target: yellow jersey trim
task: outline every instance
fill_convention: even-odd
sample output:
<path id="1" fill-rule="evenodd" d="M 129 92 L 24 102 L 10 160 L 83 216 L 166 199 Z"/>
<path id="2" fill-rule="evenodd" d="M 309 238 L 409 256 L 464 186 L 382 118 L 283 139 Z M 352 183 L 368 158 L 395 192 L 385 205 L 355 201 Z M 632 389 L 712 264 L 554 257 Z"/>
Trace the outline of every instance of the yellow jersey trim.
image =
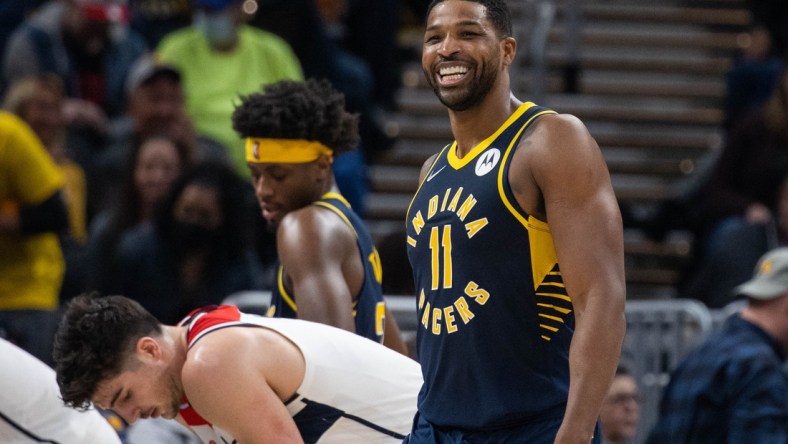
<path id="1" fill-rule="evenodd" d="M 284 285 L 283 272 L 283 267 L 280 266 L 277 275 L 277 285 L 280 293 L 283 299 L 288 306 L 295 312 L 297 312 L 297 307 L 295 302 L 286 290 Z"/>
<path id="2" fill-rule="evenodd" d="M 557 263 L 557 259 L 549 226 L 546 222 L 537 219 L 530 215 L 526 218 L 523 213 L 517 210 L 505 193 L 504 189 L 506 165 L 515 150 L 516 144 L 525 130 L 537 117 L 547 114 L 557 114 L 551 110 L 544 110 L 533 115 L 525 122 L 512 139 L 501 160 L 501 164 L 498 170 L 497 182 L 499 195 L 504 205 L 509 211 L 525 228 L 529 237 L 533 280 L 535 291 L 541 285 L 546 275 L 550 273 L 553 265 Z"/>
<path id="3" fill-rule="evenodd" d="M 352 231 L 355 237 L 358 238 L 358 234 L 350 221 L 340 209 L 333 205 L 329 203 L 322 201 L 318 201 L 313 204 L 328 209 L 334 213 L 342 219 Z"/>
<path id="4" fill-rule="evenodd" d="M 472 161 L 478 154 L 484 150 L 504 131 L 516 120 L 529 109 L 536 105 L 531 102 L 526 102 L 521 105 L 495 132 L 476 146 L 466 155 L 462 158 L 457 157 L 457 144 L 456 140 L 451 144 L 451 148 L 447 156 L 447 160 L 450 166 L 456 170 L 458 170 Z"/>
<path id="5" fill-rule="evenodd" d="M 327 199 L 331 198 L 339 200 L 345 205 L 349 208 L 353 208 L 352 207 L 348 201 L 344 198 L 344 196 L 337 192 L 327 192 L 321 196 L 321 199 Z"/>
<path id="6" fill-rule="evenodd" d="M 544 229 L 549 231 L 547 224 L 529 216 L 527 221 L 522 214 L 515 209 L 513 205 L 506 196 L 504 189 L 504 179 L 503 175 L 505 170 L 503 167 L 506 163 L 514 150 L 515 143 L 518 141 L 521 134 L 530 124 L 535 118 L 545 114 L 556 114 L 555 111 L 546 110 L 532 116 L 520 129 L 515 136 L 503 156 L 498 173 L 498 188 L 499 194 L 505 206 L 517 219 L 524 227 L 528 228 L 531 223 L 535 225 L 542 224 Z"/>

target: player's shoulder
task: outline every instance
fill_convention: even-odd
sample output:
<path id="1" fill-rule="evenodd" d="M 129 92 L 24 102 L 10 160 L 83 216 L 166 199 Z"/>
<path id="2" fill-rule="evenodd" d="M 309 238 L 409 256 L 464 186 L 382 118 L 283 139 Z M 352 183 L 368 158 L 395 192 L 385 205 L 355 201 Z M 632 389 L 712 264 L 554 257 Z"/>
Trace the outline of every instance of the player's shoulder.
<path id="1" fill-rule="evenodd" d="M 581 120 L 572 114 L 550 114 L 541 115 L 527 130 L 519 141 L 517 149 L 512 157 L 512 170 L 528 175 L 535 174 L 540 171 L 549 172 L 558 168 L 565 172 L 570 168 L 579 168 L 598 163 L 601 159 L 599 147 Z"/>
<path id="2" fill-rule="evenodd" d="M 541 115 L 527 131 L 519 142 L 519 146 L 528 146 L 527 152 L 531 154 L 537 154 L 541 153 L 555 155 L 557 150 L 571 152 L 583 147 L 595 146 L 595 143 L 586 126 L 578 117 L 570 114 L 552 113 Z"/>
<path id="3" fill-rule="evenodd" d="M 309 239 L 319 240 L 322 239 L 330 239 L 344 233 L 351 234 L 350 227 L 338 207 L 328 204 L 312 204 L 291 212 L 286 215 L 280 224 L 279 231 L 281 236 L 295 235 Z"/>
<path id="4" fill-rule="evenodd" d="M 539 116 L 534 123 L 532 133 L 536 134 L 540 134 L 544 136 L 556 136 L 587 133 L 587 129 L 584 123 L 577 117 L 571 114 L 559 113 L 547 113 Z"/>
<path id="5" fill-rule="evenodd" d="M 253 329 L 245 328 L 220 328 L 200 338 L 190 346 L 182 371 L 183 375 L 201 379 L 207 376 L 212 377 L 221 373 L 221 369 L 229 362 L 235 365 L 239 365 L 246 354 L 244 350 L 253 345 L 254 339 L 250 334 Z"/>

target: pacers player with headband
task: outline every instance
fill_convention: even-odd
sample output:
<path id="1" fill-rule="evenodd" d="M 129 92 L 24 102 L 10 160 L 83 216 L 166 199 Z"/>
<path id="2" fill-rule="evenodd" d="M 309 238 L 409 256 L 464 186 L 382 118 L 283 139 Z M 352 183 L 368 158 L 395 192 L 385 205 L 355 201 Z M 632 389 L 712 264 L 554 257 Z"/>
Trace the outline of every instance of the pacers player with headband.
<path id="1" fill-rule="evenodd" d="M 362 220 L 338 191 L 332 169 L 333 155 L 353 149 L 358 144 L 358 116 L 344 110 L 344 97 L 326 81 L 309 80 L 305 82 L 283 81 L 265 87 L 263 91 L 242 97 L 233 114 L 233 127 L 246 141 L 246 157 L 255 191 L 263 216 L 276 234 L 279 265 L 269 316 L 304 319 L 338 327 L 379 342 L 403 354 L 407 353 L 395 320 L 386 307 L 381 291 L 382 271 L 378 254 Z"/>

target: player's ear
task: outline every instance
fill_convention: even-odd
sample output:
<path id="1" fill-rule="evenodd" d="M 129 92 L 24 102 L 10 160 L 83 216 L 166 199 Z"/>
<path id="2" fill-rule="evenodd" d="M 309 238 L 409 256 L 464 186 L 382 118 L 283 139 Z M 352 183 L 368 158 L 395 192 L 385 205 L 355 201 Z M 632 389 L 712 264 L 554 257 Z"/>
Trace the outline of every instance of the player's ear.
<path id="1" fill-rule="evenodd" d="M 321 155 L 315 162 L 316 167 L 321 174 L 321 178 L 327 177 L 333 173 L 332 165 L 333 161 L 333 156 Z"/>
<path id="2" fill-rule="evenodd" d="M 153 337 L 145 336 L 138 339 L 136 346 L 136 351 L 139 356 L 143 357 L 147 357 L 157 359 L 161 357 L 161 348 L 157 341 Z"/>
<path id="3" fill-rule="evenodd" d="M 516 55 L 517 44 L 515 39 L 512 37 L 506 37 L 500 40 L 502 55 L 502 61 L 504 66 L 508 66 L 512 64 Z"/>

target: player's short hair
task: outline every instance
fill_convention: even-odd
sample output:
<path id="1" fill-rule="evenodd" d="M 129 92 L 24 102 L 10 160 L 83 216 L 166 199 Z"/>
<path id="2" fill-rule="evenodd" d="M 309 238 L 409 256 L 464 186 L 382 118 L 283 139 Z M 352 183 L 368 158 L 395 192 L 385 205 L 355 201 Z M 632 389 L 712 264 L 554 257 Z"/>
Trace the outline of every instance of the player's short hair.
<path id="1" fill-rule="evenodd" d="M 84 410 L 89 408 L 93 397 L 99 384 L 120 374 L 125 368 L 139 338 L 146 336 L 158 337 L 162 334 L 162 327 L 158 320 L 137 302 L 122 296 L 110 296 L 102 297 L 96 293 L 78 295 L 67 304 L 66 309 L 55 336 L 53 355 L 56 366 L 56 377 L 63 401 L 67 406 Z"/>
<path id="2" fill-rule="evenodd" d="M 320 142 L 332 150 L 336 154 L 354 149 L 359 141 L 358 115 L 345 111 L 345 98 L 342 93 L 334 89 L 329 81 L 310 79 L 305 81 L 296 81 L 286 80 L 264 86 L 262 91 L 241 97 L 241 103 L 235 107 L 232 117 L 233 128 L 243 138 L 301 139 Z"/>
<path id="3" fill-rule="evenodd" d="M 484 6 L 486 17 L 493 25 L 499 38 L 512 37 L 513 33 L 512 20 L 511 13 L 505 1 L 506 0 L 463 0 L 478 3 Z M 428 17 L 433 8 L 438 4 L 447 0 L 432 0 L 427 9 L 426 13 L 426 17 Z"/>

